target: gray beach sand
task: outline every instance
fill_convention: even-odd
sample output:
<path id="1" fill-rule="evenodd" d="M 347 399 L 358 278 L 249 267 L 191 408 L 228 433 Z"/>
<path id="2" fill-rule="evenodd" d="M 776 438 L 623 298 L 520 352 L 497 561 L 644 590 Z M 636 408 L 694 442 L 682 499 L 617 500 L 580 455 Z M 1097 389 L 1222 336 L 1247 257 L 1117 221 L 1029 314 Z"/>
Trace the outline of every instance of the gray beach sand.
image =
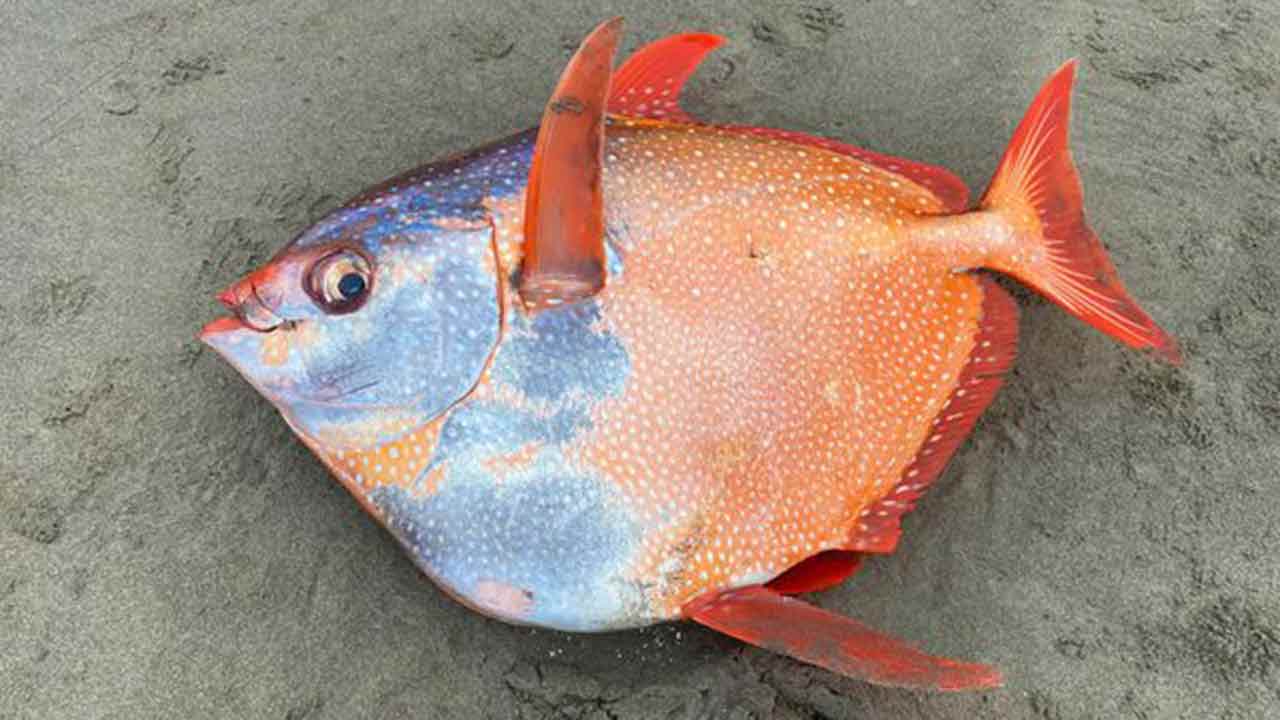
<path id="1" fill-rule="evenodd" d="M 121 0 L 81 3 L 11 0 L 0 9 L 0 630 L 0 718 L 789 718 L 1259 718 L 1280 716 L 1280 338 L 1280 5 L 1259 0 L 1072 2 L 539 2 Z M 272 408 L 192 336 L 217 310 L 211 296 L 344 198 L 387 176 L 534 123 L 572 47 L 599 19 L 627 15 L 627 49 L 677 30 L 713 30 L 731 40 L 692 83 L 690 106 L 706 119 L 811 131 L 954 169 L 978 194 L 1039 82 L 1067 57 L 1082 59 L 1073 137 L 1092 219 L 1133 294 L 1184 343 L 1186 366 L 1171 370 L 1125 349 L 1024 292 L 1021 356 L 1009 383 L 923 507 L 908 519 L 902 547 L 817 601 L 941 653 L 1000 665 L 1008 687 L 983 694 L 933 695 L 867 687 L 683 624 L 593 637 L 509 627 L 464 610 L 433 587 L 294 439 Z"/>

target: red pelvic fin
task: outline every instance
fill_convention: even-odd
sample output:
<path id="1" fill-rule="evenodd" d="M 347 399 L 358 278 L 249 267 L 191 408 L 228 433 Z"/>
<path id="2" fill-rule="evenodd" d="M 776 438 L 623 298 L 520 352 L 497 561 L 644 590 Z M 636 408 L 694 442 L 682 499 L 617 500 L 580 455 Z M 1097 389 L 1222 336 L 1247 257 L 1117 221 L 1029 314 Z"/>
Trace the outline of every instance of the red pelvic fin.
<path id="1" fill-rule="evenodd" d="M 1101 243 L 1084 218 L 1082 188 L 1068 145 L 1072 87 L 1077 63 L 1073 61 L 1064 64 L 1047 80 L 1020 123 L 979 206 L 983 210 L 1003 216 L 1017 235 L 1016 249 L 993 257 L 990 267 L 1009 273 L 1033 286 L 1075 316 L 1116 339 L 1135 348 L 1148 349 L 1164 360 L 1177 365 L 1181 359 L 1174 339 L 1164 332 L 1127 292 Z"/>
<path id="2" fill-rule="evenodd" d="M 616 18 L 600 25 L 585 39 L 563 73 L 543 115 L 534 152 L 526 195 L 524 256 L 519 289 L 524 304 L 533 310 L 589 298 L 604 286 L 606 279 L 603 196 L 601 181 L 604 139 L 604 113 L 609 92 L 612 61 L 619 41 L 622 19 Z"/>
<path id="3" fill-rule="evenodd" d="M 1002 384 L 1004 375 L 1013 363 L 1016 353 L 1018 330 L 1018 308 L 1013 298 L 990 277 L 980 276 L 979 280 L 983 293 L 982 314 L 973 351 L 960 374 L 956 388 L 933 423 L 932 430 L 897 486 L 886 496 L 862 511 L 855 525 L 848 549 L 865 552 L 888 553 L 894 551 L 901 533 L 900 519 L 915 507 L 915 502 L 941 474 L 950 458 L 969 433 Z"/>
<path id="4" fill-rule="evenodd" d="M 718 35 L 703 33 L 690 33 L 666 37 L 644 46 L 631 55 L 613 75 L 608 111 L 614 114 L 693 123 L 693 118 L 680 108 L 679 100 L 685 84 L 708 54 L 724 43 L 726 39 Z"/>
<path id="5" fill-rule="evenodd" d="M 861 553 L 839 550 L 828 550 L 809 557 L 793 566 L 766 584 L 767 588 L 781 594 L 788 595 L 820 591 L 838 585 L 858 570 L 862 563 L 863 557 Z"/>
<path id="6" fill-rule="evenodd" d="M 919 689 L 948 690 L 973 690 L 997 687 L 1002 683 L 1000 672 L 991 666 L 968 663 L 927 655 L 900 640 L 876 631 L 852 619 L 835 614 L 761 586 L 749 587 L 701 596 L 685 606 L 683 615 L 699 623 L 753 645 L 786 655 L 848 677 L 880 685 Z"/>
<path id="7" fill-rule="evenodd" d="M 850 156 L 903 177 L 924 187 L 933 193 L 943 205 L 942 213 L 959 213 L 968 209 L 969 190 L 962 180 L 944 168 L 881 154 L 838 141 L 794 131 L 752 126 L 725 126 L 725 129 L 823 148 L 829 151 Z"/>

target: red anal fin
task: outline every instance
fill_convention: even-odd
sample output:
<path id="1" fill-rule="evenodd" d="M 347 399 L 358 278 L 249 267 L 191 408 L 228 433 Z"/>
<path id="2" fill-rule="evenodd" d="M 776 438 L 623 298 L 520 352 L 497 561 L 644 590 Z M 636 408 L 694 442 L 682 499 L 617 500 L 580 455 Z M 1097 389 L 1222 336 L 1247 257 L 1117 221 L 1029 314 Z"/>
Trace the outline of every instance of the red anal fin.
<path id="1" fill-rule="evenodd" d="M 842 550 L 828 550 L 806 558 L 766 584 L 767 588 L 775 592 L 788 595 L 820 591 L 838 585 L 858 570 L 862 562 L 863 554 Z"/>
<path id="2" fill-rule="evenodd" d="M 731 126 L 724 129 L 822 148 L 832 152 L 847 155 L 903 177 L 931 191 L 942 204 L 945 213 L 959 213 L 968 209 L 969 189 L 962 180 L 944 168 L 877 153 L 835 140 L 793 131 L 751 126 Z"/>
<path id="3" fill-rule="evenodd" d="M 900 518 L 915 508 L 915 502 L 940 475 L 951 457 L 969 433 L 1002 384 L 1004 375 L 1013 363 L 1016 353 L 1018 330 L 1018 308 L 1013 298 L 990 277 L 979 276 L 983 295 L 982 314 L 973 352 L 960 374 L 956 389 L 933 422 L 932 429 L 912 463 L 908 465 L 898 485 L 886 496 L 862 511 L 855 525 L 848 549 L 876 553 L 891 553 L 895 548 L 901 533 Z"/>
<path id="4" fill-rule="evenodd" d="M 614 114 L 693 123 L 693 118 L 680 108 L 679 100 L 685 84 L 708 54 L 723 44 L 726 40 L 718 35 L 703 33 L 690 33 L 666 37 L 646 45 L 634 52 L 614 74 L 607 111 Z"/>
<path id="5" fill-rule="evenodd" d="M 520 283 L 521 300 L 532 310 L 573 302 L 593 295 L 605 286 L 606 277 L 602 177 L 605 108 L 609 92 L 612 61 L 619 41 L 622 19 L 617 17 L 600 25 L 585 39 L 563 73 L 545 110 L 534 151 L 526 197 L 524 229 L 524 255 Z"/>
<path id="6" fill-rule="evenodd" d="M 832 613 L 761 586 L 752 586 L 703 596 L 684 606 L 684 616 L 699 623 L 753 645 L 821 667 L 841 675 L 879 685 L 919 689 L 946 690 L 973 690 L 997 687 L 1003 682 L 999 671 L 991 666 L 967 663 L 928 655 L 900 640 L 874 630 L 852 619 Z"/>

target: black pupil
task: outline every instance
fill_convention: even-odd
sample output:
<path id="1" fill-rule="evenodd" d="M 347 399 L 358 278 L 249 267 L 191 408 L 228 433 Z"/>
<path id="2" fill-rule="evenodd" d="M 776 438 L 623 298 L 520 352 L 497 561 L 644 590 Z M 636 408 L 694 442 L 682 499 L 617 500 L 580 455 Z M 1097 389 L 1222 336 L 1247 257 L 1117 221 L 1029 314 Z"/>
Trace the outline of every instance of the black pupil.
<path id="1" fill-rule="evenodd" d="M 338 290 L 344 299 L 351 300 L 357 297 L 363 293 L 366 287 L 365 279 L 359 273 L 348 273 L 339 280 L 338 286 Z"/>

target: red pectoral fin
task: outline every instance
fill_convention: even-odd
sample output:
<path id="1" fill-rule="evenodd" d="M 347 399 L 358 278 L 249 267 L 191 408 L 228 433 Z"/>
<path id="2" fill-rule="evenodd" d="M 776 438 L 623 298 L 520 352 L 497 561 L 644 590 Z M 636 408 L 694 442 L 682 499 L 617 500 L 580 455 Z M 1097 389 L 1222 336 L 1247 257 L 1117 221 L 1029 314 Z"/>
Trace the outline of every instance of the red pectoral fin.
<path id="1" fill-rule="evenodd" d="M 997 687 L 1003 682 L 999 671 L 989 666 L 960 662 L 925 654 L 897 639 L 871 629 L 855 621 L 760 586 L 752 586 L 697 598 L 684 607 L 685 617 L 753 645 L 789 656 L 845 676 L 875 684 L 916 689 L 950 690 L 971 690 Z"/>
<path id="2" fill-rule="evenodd" d="M 604 218 L 601 173 L 604 138 L 604 118 L 614 55 L 619 41 L 622 19 L 616 18 L 600 25 L 585 39 L 563 73 L 545 110 L 534 151 L 526 196 L 524 256 L 520 284 L 520 294 L 526 306 L 535 309 L 576 301 L 597 293 L 605 284 Z"/>

